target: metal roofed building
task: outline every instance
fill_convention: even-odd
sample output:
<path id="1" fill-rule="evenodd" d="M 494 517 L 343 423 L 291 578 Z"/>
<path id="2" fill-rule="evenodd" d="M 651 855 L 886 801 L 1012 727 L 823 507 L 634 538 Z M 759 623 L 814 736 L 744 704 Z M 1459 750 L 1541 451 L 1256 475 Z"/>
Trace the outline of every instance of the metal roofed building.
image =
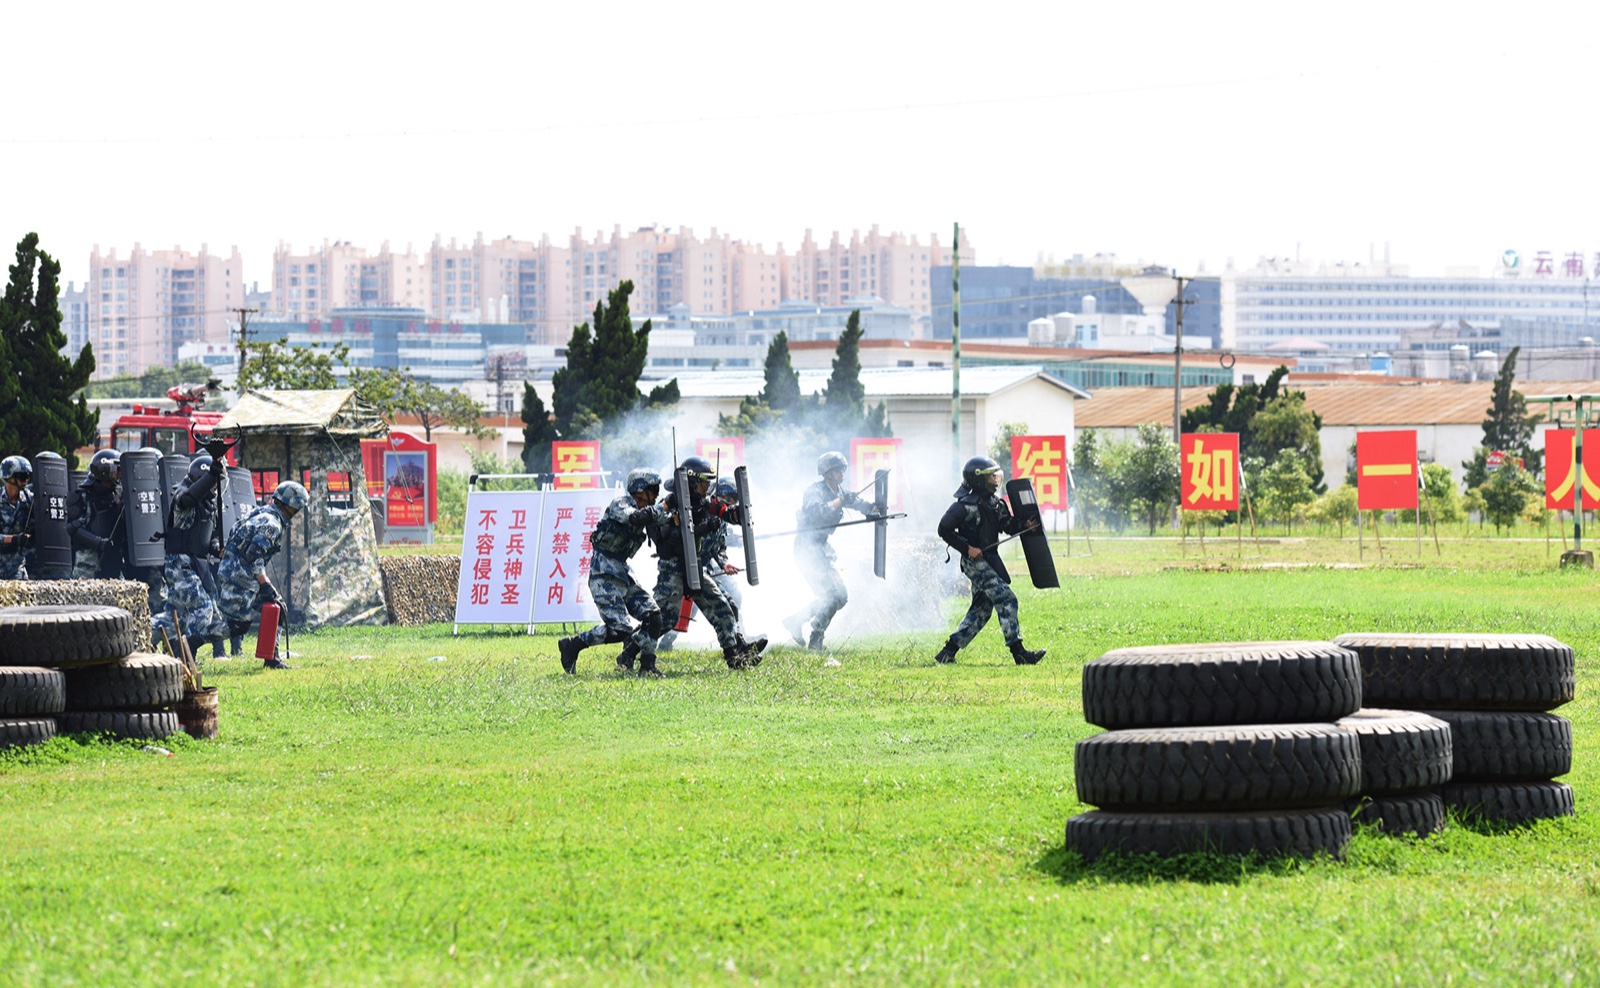
<path id="1" fill-rule="evenodd" d="M 1308 408 L 1322 416 L 1320 435 L 1325 482 L 1332 488 L 1341 484 L 1351 463 L 1350 449 L 1357 431 L 1416 429 L 1420 460 L 1445 464 L 1459 482 L 1463 464 L 1482 441 L 1482 422 L 1492 401 L 1493 381 L 1463 382 L 1372 378 L 1363 380 L 1291 381 L 1288 387 L 1306 392 Z M 1113 439 L 1133 435 L 1140 423 L 1155 421 L 1170 429 L 1173 403 L 1171 388 L 1104 388 L 1095 392 L 1095 399 L 1076 412 L 1078 429 L 1093 429 Z M 1518 387 L 1526 395 L 1600 393 L 1600 381 L 1539 382 Z M 1185 410 L 1207 403 L 1211 388 L 1184 388 L 1181 401 Z M 1535 444 L 1542 444 L 1543 423 L 1536 428 Z"/>

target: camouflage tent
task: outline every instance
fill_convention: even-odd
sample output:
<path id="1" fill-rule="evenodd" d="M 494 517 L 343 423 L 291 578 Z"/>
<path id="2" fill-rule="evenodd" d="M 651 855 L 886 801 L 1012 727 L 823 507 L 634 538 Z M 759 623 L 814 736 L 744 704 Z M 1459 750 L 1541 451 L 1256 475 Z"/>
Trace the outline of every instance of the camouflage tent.
<path id="1" fill-rule="evenodd" d="M 387 618 L 372 516 L 368 505 L 359 439 L 383 437 L 388 429 L 379 415 L 351 389 L 320 391 L 250 390 L 225 414 L 215 433 L 222 438 L 240 437 L 239 463 L 255 473 L 258 486 L 268 491 L 282 480 L 300 480 L 311 493 L 310 505 L 291 521 L 284 547 L 269 568 L 269 575 L 289 603 L 289 620 L 310 627 L 385 623 Z"/>

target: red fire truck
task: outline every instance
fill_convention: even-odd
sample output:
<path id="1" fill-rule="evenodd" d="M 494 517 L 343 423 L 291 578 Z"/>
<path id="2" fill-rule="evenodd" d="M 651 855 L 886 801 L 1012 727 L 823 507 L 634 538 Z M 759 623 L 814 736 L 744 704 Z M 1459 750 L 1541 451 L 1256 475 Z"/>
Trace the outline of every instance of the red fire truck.
<path id="1" fill-rule="evenodd" d="M 164 453 L 194 454 L 201 449 L 195 433 L 208 434 L 223 417 L 221 412 L 201 410 L 202 406 L 213 389 L 208 385 L 180 384 L 169 389 L 166 396 L 178 405 L 175 411 L 152 405 L 134 405 L 130 413 L 120 416 L 111 428 L 111 448 L 124 452 L 152 446 Z M 227 461 L 235 463 L 235 455 L 230 451 Z"/>

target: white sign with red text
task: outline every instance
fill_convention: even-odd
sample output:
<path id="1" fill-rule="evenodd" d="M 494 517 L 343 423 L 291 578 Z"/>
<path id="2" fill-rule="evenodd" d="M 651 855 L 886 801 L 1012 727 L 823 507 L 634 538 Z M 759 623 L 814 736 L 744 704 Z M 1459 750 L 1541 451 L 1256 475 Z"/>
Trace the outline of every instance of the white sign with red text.
<path id="1" fill-rule="evenodd" d="M 599 614 L 589 597 L 587 582 L 591 550 L 589 537 L 617 491 L 610 489 L 562 491 L 469 491 L 468 495 L 455 616 L 455 624 L 499 624 L 597 623 Z"/>

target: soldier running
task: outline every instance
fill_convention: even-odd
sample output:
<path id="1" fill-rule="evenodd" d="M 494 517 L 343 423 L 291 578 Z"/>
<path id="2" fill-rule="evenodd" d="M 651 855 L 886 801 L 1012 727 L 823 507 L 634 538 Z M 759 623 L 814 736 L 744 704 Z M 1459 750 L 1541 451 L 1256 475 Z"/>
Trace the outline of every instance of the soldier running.
<path id="1" fill-rule="evenodd" d="M 719 517 L 703 539 L 697 541 L 703 571 L 711 575 L 730 603 L 735 617 L 735 631 L 743 635 L 744 628 L 740 614 L 743 601 L 737 575 L 741 569 L 729 561 L 729 547 L 742 547 L 742 531 Z M 738 504 L 737 485 L 731 477 L 722 477 L 717 482 L 717 497 L 728 504 Z M 669 629 L 663 634 L 658 643 L 658 651 L 670 651 L 679 632 Z"/>
<path id="2" fill-rule="evenodd" d="M 641 676 L 656 676 L 656 640 L 663 630 L 662 614 L 649 594 L 634 581 L 629 562 L 644 543 L 650 523 L 666 524 L 669 516 L 665 508 L 657 504 L 661 483 L 660 475 L 650 469 L 635 469 L 626 476 L 625 493 L 612 502 L 590 537 L 592 552 L 588 582 L 591 596 L 604 622 L 578 635 L 561 639 L 558 643 L 562 667 L 567 674 L 575 673 L 578 654 L 585 648 L 602 644 L 625 642 L 624 658 L 618 658 L 618 670 L 631 671 L 633 654 L 639 657 Z M 637 628 L 630 624 L 630 615 L 639 621 Z"/>
<path id="3" fill-rule="evenodd" d="M 833 618 L 848 601 L 848 592 L 842 576 L 835 565 L 836 553 L 828 540 L 847 508 L 860 512 L 869 519 L 878 517 L 873 503 L 862 499 L 855 492 L 842 488 L 849 463 L 841 452 L 828 451 L 817 460 L 817 473 L 823 478 L 805 490 L 801 507 L 797 515 L 797 525 L 801 528 L 794 545 L 794 558 L 803 575 L 817 596 L 807 607 L 785 619 L 783 623 L 796 643 L 818 652 L 825 650 L 824 636 Z M 810 623 L 809 639 L 803 634 L 806 621 Z"/>
<path id="4" fill-rule="evenodd" d="M 26 556 L 34 538 L 33 493 L 28 487 L 32 473 L 31 464 L 24 456 L 12 455 L 0 462 L 0 476 L 3 480 L 4 490 L 0 497 L 0 580 L 27 580 Z"/>
<path id="5" fill-rule="evenodd" d="M 651 524 L 649 533 L 658 555 L 658 572 L 654 595 L 656 606 L 665 613 L 673 613 L 687 596 L 708 619 L 723 650 L 723 656 L 730 669 L 751 668 L 760 663 L 767 641 L 764 637 L 748 642 L 739 631 L 732 605 L 711 574 L 705 572 L 700 559 L 685 561 L 684 548 L 677 523 Z M 736 523 L 740 520 L 738 507 L 709 493 L 716 474 L 710 462 L 701 456 L 690 456 L 680 467 L 688 476 L 687 508 L 697 541 L 707 536 L 718 521 Z M 675 515 L 685 508 L 685 492 L 673 490 L 665 497 L 664 506 Z M 688 587 L 687 564 L 700 570 L 700 588 L 694 591 Z"/>
<path id="6" fill-rule="evenodd" d="M 290 520 L 310 503 L 306 487 L 295 481 L 285 481 L 278 485 L 266 504 L 235 525 L 228 536 L 217 573 L 218 591 L 217 603 L 232 635 L 241 635 L 249 629 L 262 604 L 281 601 L 281 597 L 266 575 L 266 565 L 281 549 Z M 286 669 L 292 668 L 274 655 L 264 661 L 265 668 Z"/>
<path id="7" fill-rule="evenodd" d="M 229 630 L 215 599 L 218 592 L 213 557 L 221 554 L 215 492 L 225 481 L 225 461 L 202 454 L 190 461 L 187 476 L 174 487 L 170 514 L 165 523 L 166 555 L 164 573 L 167 589 L 167 609 L 157 623 L 185 636 L 192 654 L 197 656 L 201 645 L 210 642 L 215 658 L 224 658 L 224 638 Z"/>
<path id="8" fill-rule="evenodd" d="M 1006 502 L 998 496 L 1001 467 L 988 456 L 974 456 L 963 465 L 963 485 L 953 494 L 956 499 L 938 524 L 939 537 L 960 554 L 961 571 L 969 578 L 973 589 L 970 607 L 959 625 L 935 657 L 937 664 L 954 664 L 957 652 L 969 644 L 997 610 L 1004 639 L 1017 665 L 1036 665 L 1046 654 L 1045 650 L 1028 651 L 1022 643 L 1017 597 L 1009 585 L 1010 576 L 996 549 L 1001 533 L 1016 534 L 1031 526 L 1013 517 Z"/>

